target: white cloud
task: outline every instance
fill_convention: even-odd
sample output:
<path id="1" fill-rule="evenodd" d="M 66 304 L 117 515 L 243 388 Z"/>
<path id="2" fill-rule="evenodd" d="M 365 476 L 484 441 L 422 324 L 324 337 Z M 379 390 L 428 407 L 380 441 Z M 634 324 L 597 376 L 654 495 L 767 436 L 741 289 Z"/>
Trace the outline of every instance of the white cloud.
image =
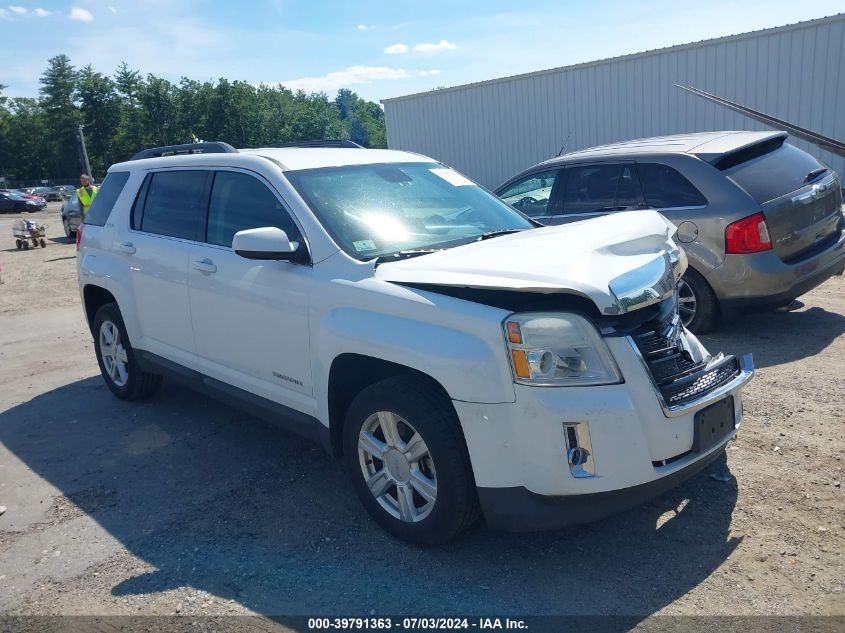
<path id="1" fill-rule="evenodd" d="M 6 9 L 2 8 L 0 8 L 0 19 L 7 19 L 7 13 Z"/>
<path id="2" fill-rule="evenodd" d="M 11 5 L 8 7 L 11 12 L 17 15 L 26 15 L 28 10 L 24 7 L 12 5 Z"/>
<path id="3" fill-rule="evenodd" d="M 116 7 L 112 6 L 108 6 L 108 10 L 112 13 L 114 14 L 118 13 L 118 11 Z"/>
<path id="4" fill-rule="evenodd" d="M 422 70 L 417 73 L 420 77 L 432 76 L 440 74 L 440 70 L 438 69 L 432 69 L 428 70 Z"/>
<path id="5" fill-rule="evenodd" d="M 405 79 L 418 76 L 425 76 L 440 73 L 436 70 L 426 70 L 422 71 L 382 66 L 368 66 L 356 65 L 339 71 L 331 72 L 319 77 L 306 77 L 279 82 L 284 86 L 292 90 L 303 90 L 308 93 L 315 92 L 333 92 L 341 88 L 359 84 L 368 84 L 379 81 Z"/>
<path id="6" fill-rule="evenodd" d="M 369 29 L 368 28 L 368 26 L 364 24 L 358 24 L 357 26 L 357 30 L 361 30 L 361 31 Z"/>
<path id="7" fill-rule="evenodd" d="M 73 20 L 88 22 L 92 21 L 94 18 L 93 14 L 89 11 L 83 8 L 73 7 L 69 14 L 69 18 Z"/>
<path id="8" fill-rule="evenodd" d="M 39 7 L 39 8 L 34 9 L 33 14 L 39 17 L 45 17 L 50 16 L 52 12 Z"/>
<path id="9" fill-rule="evenodd" d="M 385 48 L 383 53 L 390 55 L 399 54 L 403 54 L 407 52 L 409 48 L 406 44 L 402 43 L 396 43 Z"/>
<path id="10" fill-rule="evenodd" d="M 436 43 L 420 43 L 414 46 L 413 51 L 421 53 L 437 53 L 457 48 L 455 44 L 444 39 L 442 39 Z"/>

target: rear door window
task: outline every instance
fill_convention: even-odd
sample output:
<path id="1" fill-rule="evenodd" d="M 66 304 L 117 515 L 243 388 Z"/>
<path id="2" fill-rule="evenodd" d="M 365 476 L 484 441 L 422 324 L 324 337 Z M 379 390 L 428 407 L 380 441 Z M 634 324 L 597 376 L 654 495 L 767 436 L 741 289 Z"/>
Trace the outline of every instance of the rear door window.
<path id="1" fill-rule="evenodd" d="M 539 217 L 551 215 L 554 211 L 548 208 L 556 182 L 563 170 L 555 169 L 531 175 L 512 184 L 498 194 L 507 203 L 531 217 Z"/>
<path id="2" fill-rule="evenodd" d="M 575 166 L 567 168 L 566 184 L 562 200 L 562 211 L 566 214 L 598 213 L 642 208 L 644 201 L 632 164 L 616 163 L 601 163 L 592 165 Z"/>
<path id="3" fill-rule="evenodd" d="M 207 243 L 230 247 L 235 233 L 242 230 L 265 227 L 276 227 L 284 230 L 291 241 L 300 241 L 301 237 L 298 229 L 288 212 L 272 191 L 262 182 L 253 176 L 236 172 L 221 171 L 216 173 L 210 199 L 207 224 Z"/>
<path id="4" fill-rule="evenodd" d="M 788 143 L 783 143 L 780 147 L 769 152 L 762 154 L 723 170 L 724 174 L 748 193 L 757 202 L 761 204 L 780 197 L 804 187 L 827 171 L 821 163 L 808 153 Z"/>
<path id="5" fill-rule="evenodd" d="M 155 234 L 192 240 L 197 239 L 200 216 L 204 213 L 207 199 L 207 185 L 211 171 L 200 170 L 157 172 L 150 175 L 144 186 L 146 195 L 140 196 L 133 211 L 133 224 L 142 231 Z M 138 217 L 138 208 L 141 204 L 140 221 Z"/>
<path id="6" fill-rule="evenodd" d="M 659 209 L 707 206 L 707 200 L 690 181 L 675 169 L 667 165 L 656 163 L 637 163 L 637 169 L 647 205 Z"/>
<path id="7" fill-rule="evenodd" d="M 85 224 L 100 226 L 104 226 L 116 201 L 123 189 L 129 177 L 129 172 L 110 172 L 99 187 L 96 195 L 84 220 Z"/>

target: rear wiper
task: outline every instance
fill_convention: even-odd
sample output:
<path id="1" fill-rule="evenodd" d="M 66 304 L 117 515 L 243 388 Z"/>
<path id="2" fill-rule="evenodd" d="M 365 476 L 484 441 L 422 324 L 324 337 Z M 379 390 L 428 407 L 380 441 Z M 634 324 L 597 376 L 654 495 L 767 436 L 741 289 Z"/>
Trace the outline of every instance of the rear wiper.
<path id="1" fill-rule="evenodd" d="M 418 256 L 429 254 L 439 251 L 443 249 L 413 249 L 409 250 L 398 251 L 393 253 L 381 255 L 375 258 L 376 264 L 381 263 L 393 262 Z"/>
<path id="2" fill-rule="evenodd" d="M 818 168 L 808 173 L 804 180 L 804 183 L 810 183 L 821 175 L 829 170 L 826 168 Z"/>

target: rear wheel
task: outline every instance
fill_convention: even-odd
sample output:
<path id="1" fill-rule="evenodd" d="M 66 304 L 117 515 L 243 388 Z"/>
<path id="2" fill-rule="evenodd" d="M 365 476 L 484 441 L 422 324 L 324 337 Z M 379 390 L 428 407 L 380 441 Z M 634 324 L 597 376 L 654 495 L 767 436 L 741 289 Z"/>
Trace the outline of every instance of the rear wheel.
<path id="1" fill-rule="evenodd" d="M 389 533 L 403 540 L 420 544 L 445 543 L 470 525 L 479 514 L 474 480 L 459 421 L 450 401 L 434 387 L 412 377 L 401 376 L 388 379 L 367 388 L 356 397 L 348 411 L 344 427 L 344 452 L 349 473 L 358 496 L 374 520 Z"/>
<path id="2" fill-rule="evenodd" d="M 22 240 L 18 239 L 17 238 L 15 243 L 17 249 L 21 249 L 23 246 Z"/>
<path id="3" fill-rule="evenodd" d="M 67 218 L 63 218 L 63 225 L 66 237 L 71 238 L 71 239 L 75 236 L 75 232 L 71 229 L 69 222 Z"/>
<path id="4" fill-rule="evenodd" d="M 688 329 L 697 334 L 707 333 L 716 326 L 719 315 L 719 307 L 718 300 L 710 286 L 701 274 L 689 267 L 679 282 L 678 287 L 679 314 L 683 323 Z"/>
<path id="5" fill-rule="evenodd" d="M 137 362 L 134 351 L 129 341 L 121 314 L 115 302 L 100 307 L 95 316 L 93 330 L 96 356 L 103 377 L 108 387 L 118 397 L 127 401 L 151 397 L 161 385 L 162 379 L 160 375 L 142 371 Z"/>
<path id="6" fill-rule="evenodd" d="M 40 238 L 39 242 L 41 247 L 44 248 L 46 248 L 47 244 L 45 239 L 44 238 Z"/>

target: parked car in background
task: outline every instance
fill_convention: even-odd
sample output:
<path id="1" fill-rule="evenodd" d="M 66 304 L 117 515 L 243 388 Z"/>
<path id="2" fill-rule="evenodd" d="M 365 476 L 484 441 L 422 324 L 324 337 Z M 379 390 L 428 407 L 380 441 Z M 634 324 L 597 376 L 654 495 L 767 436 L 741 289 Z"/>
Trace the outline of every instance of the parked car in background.
<path id="1" fill-rule="evenodd" d="M 41 197 L 48 201 L 61 201 L 62 199 L 61 193 L 52 187 L 37 187 L 32 191 L 32 195 L 36 195 Z"/>
<path id="2" fill-rule="evenodd" d="M 69 199 L 73 192 L 76 191 L 77 187 L 73 185 L 61 185 L 60 188 L 62 191 L 64 196 Z"/>
<path id="3" fill-rule="evenodd" d="M 62 222 L 65 234 L 69 238 L 75 237 L 78 227 L 83 221 L 82 208 L 75 189 L 70 198 L 62 204 L 61 213 Z"/>
<path id="4" fill-rule="evenodd" d="M 497 194 L 520 211 L 545 224 L 560 224 L 616 213 L 623 228 L 628 210 L 656 208 L 678 227 L 677 239 L 689 257 L 689 267 L 680 283 L 680 309 L 684 324 L 697 333 L 707 332 L 716 325 L 720 316 L 728 317 L 746 309 L 766 309 L 784 306 L 845 268 L 845 221 L 841 212 L 842 198 L 839 176 L 812 156 L 786 142 L 786 132 L 734 132 L 727 131 L 640 139 L 578 151 L 545 161 L 515 176 L 496 190 Z"/>
<path id="5" fill-rule="evenodd" d="M 58 195 L 57 200 L 68 200 L 76 189 L 71 185 L 61 185 L 52 188 L 53 192 Z"/>
<path id="6" fill-rule="evenodd" d="M 42 199 L 38 198 L 26 197 L 17 192 L 9 190 L 0 190 L 0 212 L 4 213 L 11 212 L 38 211 L 42 209 L 46 206 L 46 202 Z"/>
<path id="7" fill-rule="evenodd" d="M 81 296 L 103 380 L 118 398 L 130 400 L 153 396 L 164 376 L 239 405 L 321 443 L 332 456 L 345 457 L 348 475 L 364 507 L 381 526 L 399 538 L 422 543 L 444 542 L 471 525 L 482 511 L 490 527 L 514 530 L 545 529 L 592 520 L 636 504 L 679 484 L 721 455 L 743 421 L 742 388 L 753 374 L 751 359 L 711 353 L 678 322 L 677 283 L 687 263 L 673 239 L 676 228 L 654 210 L 631 212 L 624 232 L 611 216 L 561 227 L 540 227 L 456 171 L 417 153 L 356 148 L 273 148 L 238 150 L 222 143 L 155 148 L 111 167 L 78 233 L 77 269 Z"/>
<path id="8" fill-rule="evenodd" d="M 44 201 L 46 202 L 43 196 L 31 193 L 34 188 L 30 188 L 28 189 L 7 189 L 2 191 L 10 191 L 15 193 L 21 196 L 25 199 L 29 200 Z"/>

